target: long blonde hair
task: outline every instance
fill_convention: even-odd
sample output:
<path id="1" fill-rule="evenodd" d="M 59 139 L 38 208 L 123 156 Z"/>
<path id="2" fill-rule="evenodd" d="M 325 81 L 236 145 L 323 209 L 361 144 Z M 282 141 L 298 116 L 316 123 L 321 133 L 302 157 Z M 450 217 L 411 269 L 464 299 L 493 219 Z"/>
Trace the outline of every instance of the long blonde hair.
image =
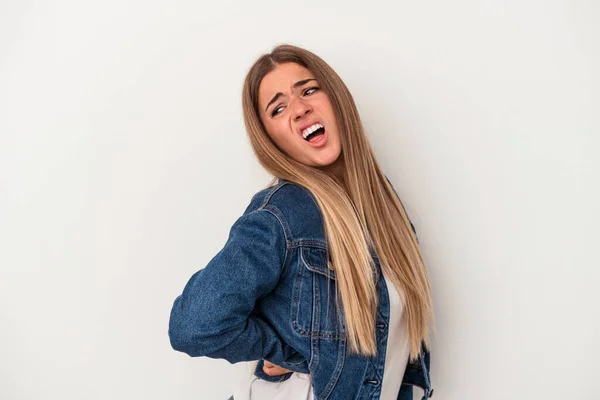
<path id="1" fill-rule="evenodd" d="M 368 246 L 374 246 L 384 272 L 400 290 L 403 297 L 408 325 L 411 359 L 415 359 L 420 352 L 422 340 L 429 348 L 429 327 L 433 320 L 433 312 L 428 275 L 419 246 L 403 207 L 379 165 L 365 134 L 356 105 L 348 89 L 336 72 L 323 60 L 311 52 L 299 47 L 284 44 L 275 47 L 272 52 L 259 57 L 248 71 L 243 87 L 242 102 L 245 126 L 254 152 L 261 165 L 273 176 L 298 184 L 308 189 L 316 199 L 323 218 L 331 269 L 335 271 L 338 292 L 341 299 L 346 326 L 347 337 L 351 353 L 372 356 L 377 353 L 375 323 L 378 298 L 376 288 L 375 266 Z M 322 90 L 328 95 L 338 122 L 344 165 L 343 182 L 339 182 L 334 175 L 324 170 L 299 163 L 281 151 L 273 142 L 266 132 L 260 118 L 258 108 L 258 89 L 263 78 L 279 64 L 289 62 L 296 63 L 308 69 L 318 81 Z"/>

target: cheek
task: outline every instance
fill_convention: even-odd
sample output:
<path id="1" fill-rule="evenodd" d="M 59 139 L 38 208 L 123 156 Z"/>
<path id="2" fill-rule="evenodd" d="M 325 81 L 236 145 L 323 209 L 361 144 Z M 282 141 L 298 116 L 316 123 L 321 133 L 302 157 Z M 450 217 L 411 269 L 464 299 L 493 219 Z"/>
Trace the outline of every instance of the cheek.
<path id="1" fill-rule="evenodd" d="M 327 114 L 329 120 L 335 124 L 337 125 L 337 121 L 336 120 L 335 115 L 332 104 L 328 98 L 325 98 L 322 103 L 321 105 L 321 109 Z"/>
<path id="2" fill-rule="evenodd" d="M 282 133 L 282 125 L 275 122 L 271 121 L 266 125 L 265 126 L 266 131 L 267 129 L 267 134 L 275 141 L 280 141 L 283 136 Z"/>
<path id="3" fill-rule="evenodd" d="M 272 122 L 274 121 L 270 120 L 266 120 L 263 118 L 261 118 L 261 121 L 265 130 L 267 134 L 272 140 L 276 140 L 278 136 L 278 132 L 277 125 Z"/>
<path id="4" fill-rule="evenodd" d="M 290 128 L 284 123 L 277 121 L 270 121 L 264 125 L 267 134 L 271 139 L 272 141 L 279 149 L 285 153 L 289 150 L 292 144 L 292 138 L 288 133 Z"/>

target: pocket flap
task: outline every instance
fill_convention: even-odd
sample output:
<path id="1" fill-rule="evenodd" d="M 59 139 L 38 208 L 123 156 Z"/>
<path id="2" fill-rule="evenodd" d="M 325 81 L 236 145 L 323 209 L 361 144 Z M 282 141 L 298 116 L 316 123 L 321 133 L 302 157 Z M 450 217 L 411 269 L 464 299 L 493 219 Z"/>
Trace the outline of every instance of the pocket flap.
<path id="1" fill-rule="evenodd" d="M 335 271 L 328 268 L 328 255 L 327 250 L 320 248 L 314 247 L 302 246 L 300 254 L 303 262 L 310 271 L 321 274 L 331 279 L 335 280 Z"/>

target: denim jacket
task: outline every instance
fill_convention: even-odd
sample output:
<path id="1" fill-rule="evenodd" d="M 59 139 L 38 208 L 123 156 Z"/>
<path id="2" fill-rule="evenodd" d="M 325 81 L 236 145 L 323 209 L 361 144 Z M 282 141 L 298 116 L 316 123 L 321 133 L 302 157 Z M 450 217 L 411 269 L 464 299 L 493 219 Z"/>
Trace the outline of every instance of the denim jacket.
<path id="1" fill-rule="evenodd" d="M 294 372 L 310 373 L 315 400 L 379 399 L 385 362 L 389 315 L 389 297 L 377 254 L 371 250 L 378 272 L 378 291 L 379 301 L 376 323 L 377 355 L 372 357 L 349 354 L 343 311 L 335 309 L 336 273 L 327 267 L 328 253 L 322 217 L 313 195 L 302 186 L 280 179 L 276 184 L 255 194 L 241 217 L 234 222 L 224 246 L 204 268 L 194 273 L 174 302 L 171 312 L 168 332 L 172 347 L 193 357 L 203 356 L 227 360 L 231 363 L 260 360 L 254 372 L 260 378 L 275 382 L 288 380 L 293 372 L 271 377 L 262 371 L 263 359 Z M 430 381 L 430 354 L 424 344 L 418 360 L 407 364 L 398 400 L 412 400 L 413 385 L 424 390 L 424 400 L 429 399 L 433 392 Z"/>

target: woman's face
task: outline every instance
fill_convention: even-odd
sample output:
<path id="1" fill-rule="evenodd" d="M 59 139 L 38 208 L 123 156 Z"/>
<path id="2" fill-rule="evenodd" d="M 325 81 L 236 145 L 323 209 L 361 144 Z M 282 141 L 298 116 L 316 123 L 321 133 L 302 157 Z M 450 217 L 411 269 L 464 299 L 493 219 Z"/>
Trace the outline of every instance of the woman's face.
<path id="1" fill-rule="evenodd" d="M 340 159 L 341 145 L 337 123 L 329 98 L 320 88 L 319 84 L 309 70 L 295 63 L 284 63 L 278 65 L 263 78 L 259 87 L 259 109 L 260 117 L 267 132 L 277 146 L 290 157 L 303 164 L 315 167 L 337 167 L 339 163 L 333 164 Z"/>

